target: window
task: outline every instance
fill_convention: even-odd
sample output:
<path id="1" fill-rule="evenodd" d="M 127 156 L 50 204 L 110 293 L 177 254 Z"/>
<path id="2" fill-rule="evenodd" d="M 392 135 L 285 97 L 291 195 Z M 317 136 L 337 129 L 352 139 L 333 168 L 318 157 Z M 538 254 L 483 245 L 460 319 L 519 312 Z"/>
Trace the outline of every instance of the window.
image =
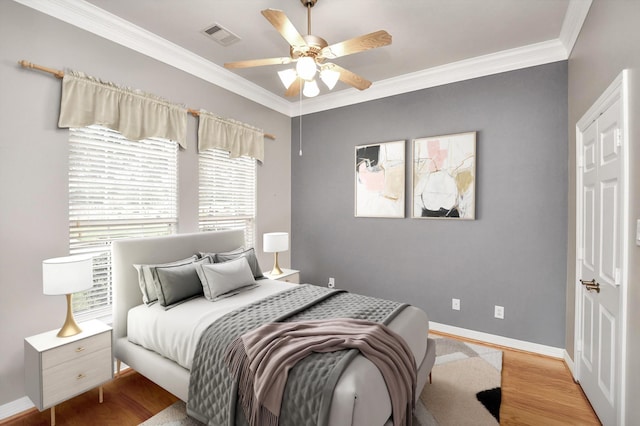
<path id="1" fill-rule="evenodd" d="M 216 149 L 210 149 L 199 154 L 199 226 L 201 231 L 216 230 L 243 229 L 245 233 L 245 247 L 254 247 L 256 200 L 256 159 L 245 157 L 230 159 L 228 152 Z"/>
<path id="2" fill-rule="evenodd" d="M 110 315 L 112 302 L 110 247 L 111 241 L 122 238 L 166 235 L 177 232 L 177 143 L 162 139 L 149 139 L 141 141 L 129 141 L 117 132 L 97 126 L 70 129 L 69 184 L 69 210 L 70 254 L 95 253 L 94 264 L 94 288 L 73 296 L 73 310 L 77 318 L 82 320 Z"/>

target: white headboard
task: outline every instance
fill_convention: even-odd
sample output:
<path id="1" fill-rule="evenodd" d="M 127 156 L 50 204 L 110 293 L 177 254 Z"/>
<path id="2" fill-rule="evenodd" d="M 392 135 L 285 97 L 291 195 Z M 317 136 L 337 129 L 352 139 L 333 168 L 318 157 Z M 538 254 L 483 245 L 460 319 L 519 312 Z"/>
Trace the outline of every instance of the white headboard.
<path id="1" fill-rule="evenodd" d="M 185 258 L 200 252 L 223 252 L 232 250 L 244 245 L 244 231 L 225 231 L 203 232 L 187 234 L 176 234 L 168 236 L 121 240 L 114 241 L 112 245 L 112 260 L 113 298 L 114 309 L 113 314 L 113 328 L 114 340 L 126 336 L 127 332 L 127 314 L 129 309 L 142 303 L 142 297 L 134 264 L 152 264 L 163 263 Z"/>

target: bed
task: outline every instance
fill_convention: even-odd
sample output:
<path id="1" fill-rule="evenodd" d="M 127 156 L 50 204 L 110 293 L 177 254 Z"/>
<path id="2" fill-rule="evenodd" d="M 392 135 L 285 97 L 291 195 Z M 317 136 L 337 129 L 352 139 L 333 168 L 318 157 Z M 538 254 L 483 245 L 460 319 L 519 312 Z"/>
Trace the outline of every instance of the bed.
<path id="1" fill-rule="evenodd" d="M 189 365 L 190 353 L 180 355 L 188 359 L 174 361 L 179 355 L 171 354 L 164 356 L 139 344 L 131 342 L 128 336 L 128 320 L 130 313 L 141 307 L 142 299 L 135 264 L 153 264 L 169 262 L 187 257 L 199 252 L 229 252 L 243 245 L 245 236 L 242 231 L 217 231 L 115 241 L 112 247 L 112 268 L 114 292 L 114 316 L 113 320 L 114 354 L 118 364 L 122 362 L 184 401 L 188 401 L 190 372 Z M 361 425 L 365 426 L 391 424 L 391 404 L 388 391 L 381 374 L 373 364 L 362 356 L 356 356 L 347 366 L 336 385 L 331 398 L 328 424 L 332 426 Z M 404 338 L 414 355 L 417 369 L 416 398 L 427 381 L 435 359 L 435 344 L 428 337 L 428 317 L 422 310 L 410 305 L 393 318 L 388 327 Z M 296 285 L 272 280 L 260 280 L 263 289 Z M 201 298 L 185 303 L 191 313 L 207 304 Z M 165 311 L 179 317 L 181 311 L 172 309 Z M 134 320 L 130 326 L 134 329 L 139 320 Z M 182 312 L 186 312 L 186 306 L 180 306 Z M 225 301 L 231 307 L 235 302 Z M 181 344 L 175 346 L 182 348 Z"/>

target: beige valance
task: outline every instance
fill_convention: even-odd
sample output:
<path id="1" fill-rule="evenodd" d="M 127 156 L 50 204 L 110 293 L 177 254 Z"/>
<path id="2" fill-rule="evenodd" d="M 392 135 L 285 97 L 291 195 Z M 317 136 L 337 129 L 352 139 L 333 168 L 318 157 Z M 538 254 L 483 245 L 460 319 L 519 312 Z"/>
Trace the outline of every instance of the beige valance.
<path id="1" fill-rule="evenodd" d="M 138 90 L 121 87 L 75 71 L 66 71 L 63 78 L 60 116 L 58 125 L 63 128 L 74 127 L 82 127 L 97 124 L 119 132 L 130 140 L 140 140 L 152 137 L 164 138 L 178 142 L 183 149 L 187 147 L 187 107 L 170 103 L 165 100 Z"/>
<path id="2" fill-rule="evenodd" d="M 198 146 L 199 152 L 214 148 L 224 150 L 230 152 L 230 158 L 236 158 L 242 156 L 247 156 L 263 162 L 264 158 L 264 134 L 263 130 L 235 120 L 222 118 L 200 109 L 199 119 L 198 138 Z"/>

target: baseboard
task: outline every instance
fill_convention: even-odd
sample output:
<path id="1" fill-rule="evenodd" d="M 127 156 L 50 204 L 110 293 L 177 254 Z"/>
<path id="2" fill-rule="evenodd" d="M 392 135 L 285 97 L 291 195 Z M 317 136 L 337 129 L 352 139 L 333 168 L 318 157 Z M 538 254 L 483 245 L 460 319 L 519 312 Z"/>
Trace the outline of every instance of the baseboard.
<path id="1" fill-rule="evenodd" d="M 573 361 L 566 350 L 564 350 L 564 358 L 563 356 L 564 361 L 571 373 L 572 377 L 576 382 L 577 380 L 575 366 Z"/>
<path id="2" fill-rule="evenodd" d="M 534 353 L 560 359 L 565 359 L 566 349 L 534 343 L 487 333 L 471 330 L 430 321 L 430 329 L 437 332 L 440 332 L 480 341 L 510 348 Z"/>
<path id="3" fill-rule="evenodd" d="M 23 397 L 8 403 L 0 405 L 0 421 L 7 418 L 14 416 L 23 412 L 31 409 L 35 407 L 31 400 L 26 396 Z"/>

